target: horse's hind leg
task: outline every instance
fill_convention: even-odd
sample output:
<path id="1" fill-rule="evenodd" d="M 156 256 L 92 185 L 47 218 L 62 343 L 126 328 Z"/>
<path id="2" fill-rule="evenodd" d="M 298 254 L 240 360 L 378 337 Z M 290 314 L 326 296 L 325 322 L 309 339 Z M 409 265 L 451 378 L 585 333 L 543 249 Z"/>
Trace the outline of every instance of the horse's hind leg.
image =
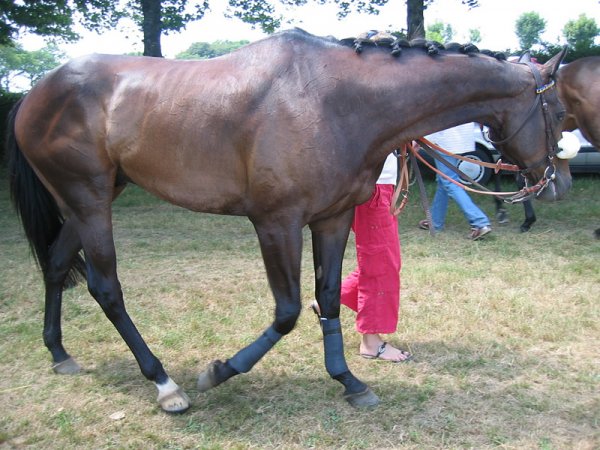
<path id="1" fill-rule="evenodd" d="M 82 369 L 77 362 L 64 349 L 62 341 L 61 316 L 62 298 L 64 289 L 76 285 L 79 277 L 85 277 L 85 263 L 79 254 L 82 247 L 80 238 L 73 226 L 73 220 L 66 220 L 62 225 L 58 236 L 50 248 L 48 266 L 44 275 L 45 291 L 45 309 L 43 339 L 52 356 L 54 371 L 59 374 L 76 374 Z M 125 187 L 121 186 L 115 189 L 114 197 L 118 196 Z"/>
<path id="2" fill-rule="evenodd" d="M 67 277 L 75 262 L 76 257 L 81 248 L 79 236 L 72 227 L 72 222 L 68 220 L 63 224 L 57 240 L 53 243 L 50 253 L 48 268 L 45 274 L 45 308 L 43 337 L 45 345 L 51 353 L 53 360 L 53 370 L 60 374 L 73 374 L 80 371 L 80 366 L 65 350 L 62 343 L 61 318 L 61 311 L 63 288 Z"/>
<path id="3" fill-rule="evenodd" d="M 133 323 L 125 308 L 121 287 L 117 277 L 116 266 L 116 256 L 112 232 L 112 227 L 110 215 L 110 204 L 111 198 L 107 198 L 105 202 L 96 200 L 96 202 L 90 200 L 79 203 L 85 205 L 106 205 L 105 207 L 83 206 L 77 212 L 75 227 L 80 236 L 85 255 L 87 270 L 88 288 L 91 294 L 101 306 L 105 314 L 113 324 L 132 352 L 137 361 L 144 376 L 155 383 L 159 391 L 158 400 L 162 409 L 168 412 L 182 412 L 188 409 L 191 403 L 187 395 L 168 376 L 159 360 L 151 352 Z M 95 192 L 96 196 L 103 194 Z"/>
<path id="4" fill-rule="evenodd" d="M 249 345 L 238 352 L 225 362 L 217 361 L 212 362 L 206 370 L 199 375 L 197 388 L 202 392 L 206 391 L 220 384 L 235 375 L 248 372 L 284 335 L 289 333 L 294 327 L 301 311 L 300 288 L 300 275 L 302 240 L 302 231 L 301 226 L 294 224 L 285 225 L 283 220 L 273 218 L 262 223 L 254 222 L 270 286 L 276 301 L 275 319 L 271 326 L 267 328 L 259 338 Z"/>
<path id="5" fill-rule="evenodd" d="M 324 340 L 324 348 L 326 369 L 330 376 L 343 384 L 345 388 L 344 397 L 353 407 L 368 407 L 379 404 L 379 399 L 366 384 L 357 379 L 350 371 L 345 360 L 342 333 L 339 317 L 342 261 L 352 219 L 353 209 L 338 217 L 317 223 L 311 224 L 315 273 L 315 293 L 320 311 L 320 319 Z"/>

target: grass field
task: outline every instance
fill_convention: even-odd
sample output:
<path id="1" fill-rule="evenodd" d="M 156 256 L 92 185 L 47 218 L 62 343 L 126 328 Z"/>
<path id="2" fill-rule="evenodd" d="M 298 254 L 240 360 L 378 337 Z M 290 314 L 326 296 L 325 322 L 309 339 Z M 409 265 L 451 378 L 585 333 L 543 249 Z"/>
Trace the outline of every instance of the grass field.
<path id="1" fill-rule="evenodd" d="M 502 226 L 494 224 L 494 232 L 482 242 L 468 241 L 466 222 L 453 205 L 445 232 L 433 238 L 415 226 L 423 214 L 415 187 L 408 207 L 400 218 L 399 231 L 403 247 L 402 313 L 397 333 L 386 338 L 415 354 L 414 362 L 398 365 L 364 360 L 357 355 L 359 338 L 353 329 L 353 315 L 344 307 L 342 314 L 348 365 L 381 397 L 381 405 L 372 410 L 352 410 L 341 397 L 342 386 L 328 377 L 324 369 L 321 334 L 314 315 L 308 310 L 313 290 L 312 258 L 307 232 L 303 263 L 302 296 L 305 307 L 295 331 L 283 339 L 249 374 L 237 377 L 205 394 L 195 392 L 195 377 L 212 359 L 228 357 L 256 337 L 271 323 L 273 306 L 253 228 L 246 219 L 195 214 L 155 200 L 132 186 L 115 203 L 114 220 L 120 278 L 130 313 L 149 345 L 171 375 L 190 395 L 194 406 L 184 415 L 168 416 L 158 410 L 155 387 L 143 378 L 132 356 L 83 285 L 65 293 L 63 331 L 66 348 L 86 369 L 74 377 L 55 375 L 41 337 L 43 321 L 43 292 L 41 279 L 8 199 L 6 172 L 0 172 L 0 372 L 0 449 L 266 449 L 270 448 L 363 449 L 600 449 L 600 241 L 593 238 L 593 229 L 600 227 L 600 177 L 577 177 L 569 199 L 556 204 L 536 203 L 538 220 L 530 234 L 520 234 L 517 226 L 523 215 L 521 206 L 509 206 L 512 223 Z M 356 265 L 352 237 L 343 264 L 345 274 Z M 476 200 L 493 217 L 492 200 L 477 196 Z"/>

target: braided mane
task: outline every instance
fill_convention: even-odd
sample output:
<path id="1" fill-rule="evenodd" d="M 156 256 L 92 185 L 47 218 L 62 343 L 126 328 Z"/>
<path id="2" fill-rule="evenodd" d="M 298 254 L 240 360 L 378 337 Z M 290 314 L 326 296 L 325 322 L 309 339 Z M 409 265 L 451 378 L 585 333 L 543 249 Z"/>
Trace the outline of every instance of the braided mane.
<path id="1" fill-rule="evenodd" d="M 428 55 L 433 56 L 439 54 L 441 50 L 471 55 L 480 53 L 501 60 L 507 60 L 506 55 L 502 52 L 495 52 L 488 50 L 481 50 L 472 43 L 462 44 L 452 42 L 445 44 L 424 39 L 414 39 L 410 41 L 402 38 L 397 38 L 393 35 L 389 33 L 372 30 L 356 37 L 346 38 L 339 41 L 342 45 L 354 48 L 355 52 L 361 54 L 365 48 L 371 47 L 386 48 L 390 50 L 392 56 L 397 57 L 401 55 L 404 49 L 411 48 L 420 48 L 426 51 Z"/>

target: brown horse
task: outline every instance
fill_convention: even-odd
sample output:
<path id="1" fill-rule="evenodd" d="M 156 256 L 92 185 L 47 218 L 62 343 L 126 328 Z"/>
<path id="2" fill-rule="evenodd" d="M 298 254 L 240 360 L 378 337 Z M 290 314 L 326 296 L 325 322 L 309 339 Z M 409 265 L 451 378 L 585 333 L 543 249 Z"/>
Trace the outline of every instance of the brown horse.
<path id="1" fill-rule="evenodd" d="M 586 139 L 593 144 L 596 149 L 600 150 L 600 56 L 591 56 L 576 60 L 560 68 L 556 77 L 559 96 L 567 111 L 563 127 L 564 130 L 571 131 L 578 128 Z"/>
<path id="2" fill-rule="evenodd" d="M 315 294 L 321 310 L 326 371 L 345 386 L 344 397 L 354 406 L 375 405 L 379 398 L 350 372 L 345 360 L 339 319 L 342 261 L 355 205 L 368 199 L 387 155 L 406 141 L 462 123 L 476 120 L 490 126 L 494 138 L 509 138 L 503 150 L 543 190 L 539 197 L 551 200 L 563 197 L 571 184 L 568 166 L 553 158 L 564 112 L 551 83 L 564 52 L 539 69 L 486 56 L 432 48 L 396 48 L 392 57 L 388 48 L 366 47 L 360 54 L 342 43 L 295 30 L 277 34 L 222 57 L 205 61 L 176 61 L 139 57 L 97 55 L 76 59 L 53 71 L 40 81 L 11 113 L 8 140 L 12 197 L 44 276 L 46 292 L 44 339 L 59 374 L 80 370 L 63 347 L 60 326 L 61 293 L 74 269 L 81 269 L 83 250 L 88 288 L 134 354 L 144 376 L 157 385 L 159 406 L 170 413 L 187 410 L 191 402 L 149 349 L 126 312 L 117 272 L 111 218 L 111 203 L 129 181 L 170 202 L 195 211 L 247 216 L 256 229 L 268 278 L 276 302 L 274 321 L 258 339 L 224 362 L 215 361 L 199 376 L 198 390 L 205 391 L 238 374 L 249 371 L 295 325 L 301 311 L 300 276 L 303 226 L 311 228 L 315 274 Z"/>
<path id="3" fill-rule="evenodd" d="M 572 131 L 578 128 L 584 137 L 600 152 L 600 56 L 591 56 L 578 59 L 559 68 L 556 77 L 557 88 L 559 97 L 566 109 L 567 114 L 563 123 L 563 131 Z M 520 227 L 522 231 L 529 231 L 530 227 L 536 220 L 534 209 L 530 200 L 524 201 L 525 219 Z M 530 61 L 530 56 L 527 52 L 519 61 Z M 501 201 L 496 200 L 496 210 L 501 211 Z M 594 231 L 595 237 L 600 239 L 600 227 Z M 499 184 L 496 176 L 496 186 L 498 191 Z"/>

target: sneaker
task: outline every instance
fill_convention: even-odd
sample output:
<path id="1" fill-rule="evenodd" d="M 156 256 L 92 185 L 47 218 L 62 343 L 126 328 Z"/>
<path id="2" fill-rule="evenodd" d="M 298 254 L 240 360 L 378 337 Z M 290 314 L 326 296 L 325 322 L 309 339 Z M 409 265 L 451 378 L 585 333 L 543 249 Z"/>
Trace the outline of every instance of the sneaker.
<path id="1" fill-rule="evenodd" d="M 418 225 L 418 229 L 419 228 L 423 230 L 429 230 L 429 221 L 425 219 L 426 220 L 423 220 L 419 221 Z"/>
<path id="2" fill-rule="evenodd" d="M 490 226 L 482 226 L 484 227 L 476 228 L 477 227 L 472 228 L 468 236 L 470 240 L 477 240 L 490 233 L 492 230 Z"/>

